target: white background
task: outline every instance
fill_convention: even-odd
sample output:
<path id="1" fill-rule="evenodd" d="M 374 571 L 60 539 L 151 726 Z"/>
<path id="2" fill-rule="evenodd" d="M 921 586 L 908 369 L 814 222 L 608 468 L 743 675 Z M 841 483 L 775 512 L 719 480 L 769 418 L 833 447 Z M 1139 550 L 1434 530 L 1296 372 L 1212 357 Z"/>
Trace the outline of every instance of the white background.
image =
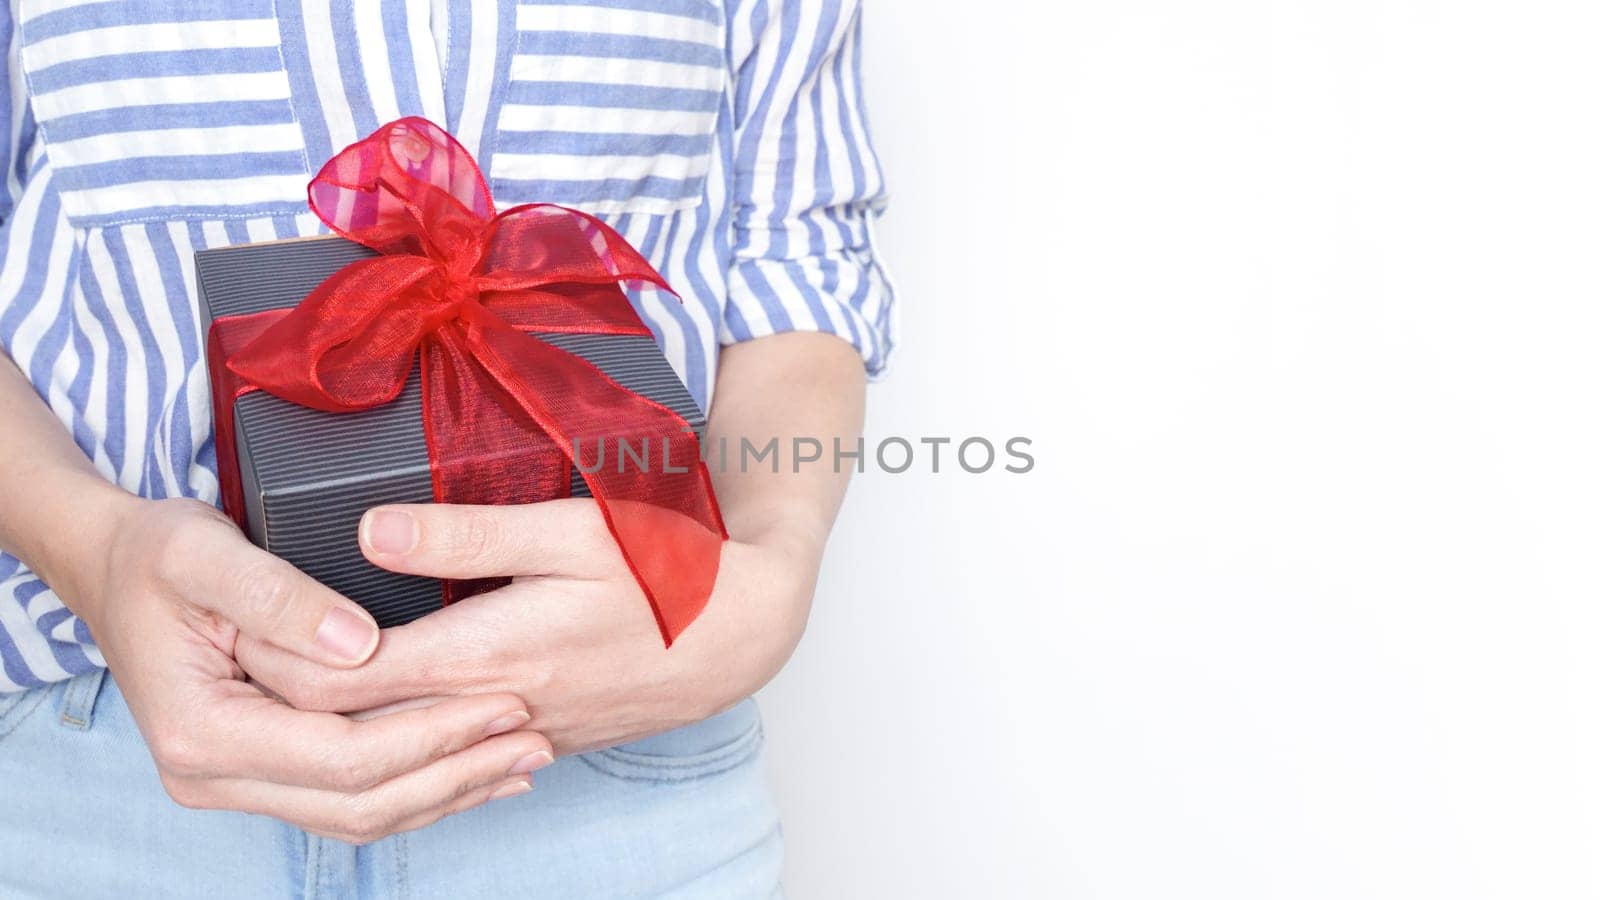
<path id="1" fill-rule="evenodd" d="M 833 543 L 811 628 L 790 668 L 763 694 L 771 766 L 786 816 L 789 893 L 798 898 L 1357 898 L 1600 898 L 1600 203 L 1600 9 L 1588 2 L 1433 0 L 1099 0 L 1095 2 L 868 0 L 869 104 L 895 201 L 879 235 L 902 292 L 903 342 L 889 380 L 871 390 L 870 434 L 1032 436 L 1039 465 L 1030 475 L 870 474 L 857 480 Z"/>

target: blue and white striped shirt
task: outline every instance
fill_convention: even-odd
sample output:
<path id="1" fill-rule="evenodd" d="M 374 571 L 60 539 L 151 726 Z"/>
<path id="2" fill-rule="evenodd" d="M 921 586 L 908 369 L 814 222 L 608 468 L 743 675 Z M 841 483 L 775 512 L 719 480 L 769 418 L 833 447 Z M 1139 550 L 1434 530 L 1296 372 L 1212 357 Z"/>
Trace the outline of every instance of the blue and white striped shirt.
<path id="1" fill-rule="evenodd" d="M 859 347 L 870 373 L 881 370 L 892 343 L 892 290 L 872 251 L 871 222 L 885 200 L 861 102 L 858 0 L 148 0 L 12 0 L 0 24 L 8 49 L 0 112 L 10 140 L 0 140 L 0 342 L 105 477 L 142 496 L 217 498 L 212 426 L 191 262 L 198 248 L 315 234 L 323 229 L 305 208 L 305 182 L 331 154 L 400 115 L 420 114 L 447 126 L 479 160 L 501 205 L 548 200 L 599 213 L 642 251 L 684 297 L 682 305 L 648 292 L 634 299 L 699 402 L 709 404 L 719 346 L 777 332 L 809 329 L 837 334 Z M 0 554 L 0 693 L 46 684 L 104 665 L 84 625 L 18 559 Z"/>

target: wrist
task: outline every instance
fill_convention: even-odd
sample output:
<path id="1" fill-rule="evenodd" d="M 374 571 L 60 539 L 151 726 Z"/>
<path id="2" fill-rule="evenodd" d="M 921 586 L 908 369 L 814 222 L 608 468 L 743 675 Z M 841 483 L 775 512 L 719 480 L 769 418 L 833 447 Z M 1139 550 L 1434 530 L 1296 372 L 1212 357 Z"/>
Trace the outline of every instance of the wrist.
<path id="1" fill-rule="evenodd" d="M 696 719 L 721 711 L 745 699 L 770 681 L 791 657 L 804 632 L 820 566 L 820 547 L 814 538 L 804 532 L 778 528 L 755 534 L 747 532 L 725 544 L 718 583 L 709 606 L 698 622 L 684 633 L 683 648 L 674 647 L 675 660 L 684 666 L 683 677 L 700 688 L 689 694 L 696 704 Z"/>
<path id="2" fill-rule="evenodd" d="M 73 485 L 65 486 L 60 512 L 40 528 L 36 547 L 25 560 L 37 576 L 48 585 L 73 612 L 90 622 L 98 618 L 117 536 L 149 501 L 90 474 Z"/>

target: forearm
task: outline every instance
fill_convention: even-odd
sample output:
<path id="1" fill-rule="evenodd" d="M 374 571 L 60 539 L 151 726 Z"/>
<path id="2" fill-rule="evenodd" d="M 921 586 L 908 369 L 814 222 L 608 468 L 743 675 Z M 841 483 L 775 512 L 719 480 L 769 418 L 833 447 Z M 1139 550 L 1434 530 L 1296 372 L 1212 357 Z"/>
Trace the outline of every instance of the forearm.
<path id="1" fill-rule="evenodd" d="M 121 512 L 137 499 L 100 476 L 9 357 L 0 352 L 0 422 L 6 423 L 0 432 L 0 548 L 23 560 L 36 574 L 58 590 L 66 603 L 75 610 L 86 594 L 77 589 L 84 567 L 99 564 L 96 548 L 105 546 Z"/>
<path id="2" fill-rule="evenodd" d="M 843 497 L 852 467 L 835 464 L 832 454 L 836 438 L 842 448 L 853 451 L 861 434 L 866 376 L 858 353 L 849 344 L 833 336 L 814 333 L 785 333 L 729 346 L 723 350 L 707 433 L 710 469 L 726 525 L 732 538 L 745 541 L 778 540 L 819 558 Z M 821 461 L 796 465 L 792 457 L 796 438 L 816 440 L 824 450 Z M 779 463 L 757 462 L 743 453 L 744 441 L 758 450 L 776 438 Z"/>

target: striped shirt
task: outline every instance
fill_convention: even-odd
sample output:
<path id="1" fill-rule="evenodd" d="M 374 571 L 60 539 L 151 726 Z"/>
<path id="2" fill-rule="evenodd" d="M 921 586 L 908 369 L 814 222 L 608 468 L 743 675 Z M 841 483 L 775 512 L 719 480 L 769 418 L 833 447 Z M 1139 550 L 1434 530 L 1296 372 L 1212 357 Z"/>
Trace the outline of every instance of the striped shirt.
<path id="1" fill-rule="evenodd" d="M 11 0 L 0 27 L 8 48 L 0 115 L 10 137 L 0 141 L 0 343 L 104 476 L 142 497 L 218 499 L 212 426 L 192 266 L 196 249 L 321 233 L 305 205 L 305 184 L 323 161 L 383 123 L 413 113 L 443 124 L 477 157 L 501 205 L 548 200 L 599 214 L 643 252 L 683 296 L 683 304 L 647 291 L 632 299 L 701 406 L 709 405 L 719 346 L 787 330 L 822 331 L 852 341 L 876 375 L 892 345 L 892 290 L 872 250 L 871 223 L 885 199 L 861 101 L 858 0 L 356 0 L 187 0 L 182 2 Z M 0 693 L 51 683 L 104 664 L 85 626 L 17 559 L 0 553 Z"/>

